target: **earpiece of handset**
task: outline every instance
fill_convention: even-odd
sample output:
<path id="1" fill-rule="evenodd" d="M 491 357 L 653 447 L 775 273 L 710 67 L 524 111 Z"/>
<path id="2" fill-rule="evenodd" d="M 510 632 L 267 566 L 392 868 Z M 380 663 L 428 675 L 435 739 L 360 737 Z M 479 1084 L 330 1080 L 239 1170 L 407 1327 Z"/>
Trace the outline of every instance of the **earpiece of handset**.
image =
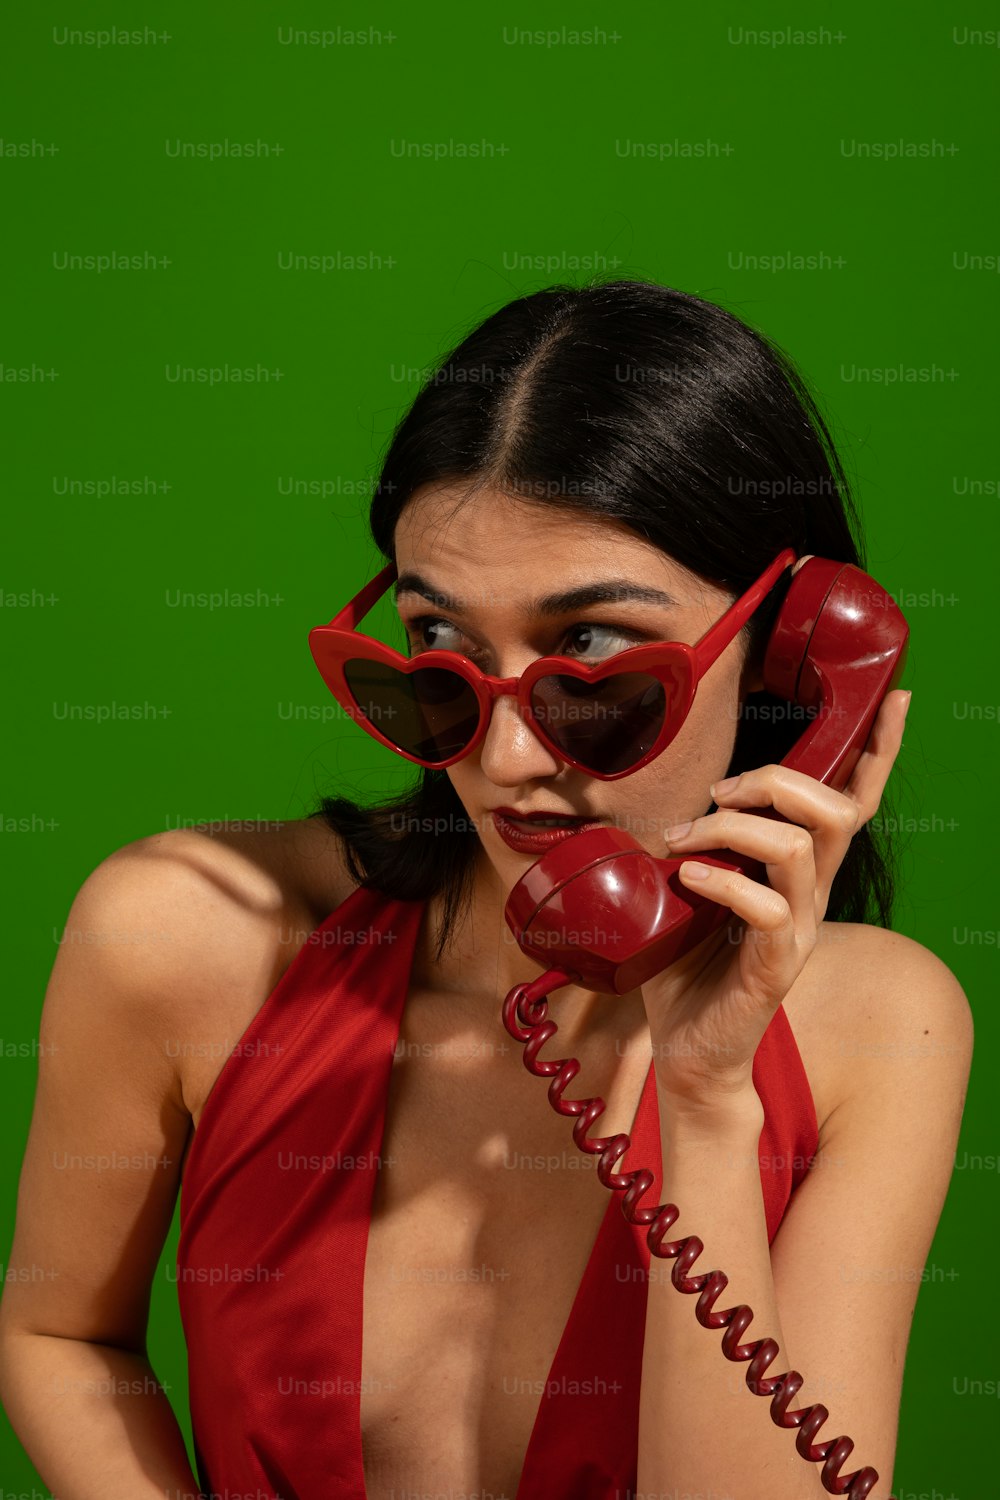
<path id="1" fill-rule="evenodd" d="M 909 627 L 896 602 L 873 578 L 856 566 L 813 556 L 795 574 L 768 641 L 762 673 L 765 690 L 815 714 L 805 732 L 780 762 L 842 791 L 861 756 L 883 698 L 900 683 L 907 656 Z"/>
<path id="2" fill-rule="evenodd" d="M 504 914 L 523 952 L 547 968 L 559 967 L 581 984 L 602 993 L 623 994 L 643 984 L 728 921 L 731 909 L 683 887 L 677 874 L 681 859 L 652 856 L 624 831 L 611 827 L 587 830 L 563 840 L 526 872 L 508 896 Z M 881 702 L 900 680 L 906 659 L 909 627 L 893 599 L 868 575 L 853 565 L 813 556 L 794 575 L 767 645 L 762 675 L 766 690 L 812 714 L 802 735 L 780 763 L 839 789 L 846 785 L 863 750 Z M 697 852 L 703 862 L 741 871 L 753 879 L 765 878 L 762 864 L 725 848 Z M 773 807 L 753 809 L 758 815 L 783 819 Z"/>

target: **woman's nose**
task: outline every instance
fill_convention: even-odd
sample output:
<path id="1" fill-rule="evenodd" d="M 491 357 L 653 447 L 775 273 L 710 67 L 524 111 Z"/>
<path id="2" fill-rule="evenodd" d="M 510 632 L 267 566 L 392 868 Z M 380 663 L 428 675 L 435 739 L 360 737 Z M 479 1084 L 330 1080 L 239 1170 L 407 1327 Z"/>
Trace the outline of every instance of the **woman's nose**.
<path id="1" fill-rule="evenodd" d="M 494 701 L 492 717 L 480 746 L 480 763 L 484 774 L 497 785 L 515 785 L 530 779 L 555 775 L 564 765 L 540 739 L 531 726 L 521 715 L 513 695 L 503 693 Z"/>

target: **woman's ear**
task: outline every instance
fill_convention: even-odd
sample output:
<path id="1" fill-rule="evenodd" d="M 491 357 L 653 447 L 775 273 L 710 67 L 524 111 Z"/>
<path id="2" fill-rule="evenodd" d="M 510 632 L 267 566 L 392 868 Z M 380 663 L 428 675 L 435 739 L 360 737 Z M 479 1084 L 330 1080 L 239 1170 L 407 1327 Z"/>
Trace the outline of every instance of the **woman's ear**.
<path id="1" fill-rule="evenodd" d="M 761 644 L 757 642 L 748 649 L 742 666 L 740 680 L 738 688 L 741 704 L 747 694 L 763 691 L 764 685 L 762 676 L 763 656 Z"/>

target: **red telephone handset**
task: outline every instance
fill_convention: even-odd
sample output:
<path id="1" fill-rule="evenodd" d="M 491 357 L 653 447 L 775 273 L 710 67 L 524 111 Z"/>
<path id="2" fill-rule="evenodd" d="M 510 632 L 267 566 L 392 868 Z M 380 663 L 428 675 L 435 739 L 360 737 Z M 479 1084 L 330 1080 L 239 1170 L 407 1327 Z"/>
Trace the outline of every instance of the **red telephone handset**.
<path id="1" fill-rule="evenodd" d="M 613 1168 L 631 1144 L 627 1135 L 587 1140 L 586 1132 L 605 1107 L 603 1099 L 563 1100 L 562 1093 L 580 1068 L 575 1058 L 539 1062 L 536 1054 L 558 1029 L 546 1016 L 545 995 L 571 981 L 606 994 L 624 994 L 643 984 L 727 921 L 731 910 L 683 887 L 676 874 L 682 859 L 652 856 L 623 830 L 599 827 L 566 837 L 532 866 L 513 887 L 504 915 L 522 951 L 548 969 L 538 981 L 515 986 L 504 1000 L 503 1021 L 513 1038 L 525 1044 L 524 1065 L 537 1076 L 550 1077 L 549 1100 L 559 1114 L 579 1116 L 573 1134 L 580 1149 L 599 1155 L 598 1176 L 607 1188 L 625 1193 L 622 1209 L 629 1222 L 650 1226 L 646 1239 L 653 1254 L 676 1259 L 671 1281 L 680 1291 L 700 1293 L 695 1313 L 703 1326 L 726 1329 L 721 1345 L 726 1358 L 749 1361 L 747 1384 L 755 1393 L 772 1396 L 771 1417 L 778 1426 L 798 1428 L 797 1451 L 811 1462 L 823 1462 L 822 1479 L 827 1492 L 864 1500 L 879 1477 L 869 1466 L 840 1478 L 840 1470 L 855 1445 L 847 1436 L 815 1444 L 811 1441 L 830 1414 L 821 1404 L 789 1412 L 788 1405 L 803 1382 L 798 1372 L 763 1378 L 779 1349 L 773 1339 L 738 1343 L 753 1315 L 746 1305 L 720 1313 L 711 1310 L 728 1281 L 722 1271 L 686 1275 L 704 1247 L 695 1235 L 663 1245 L 664 1235 L 679 1213 L 675 1205 L 637 1206 L 654 1179 L 647 1169 L 618 1174 Z M 840 790 L 846 785 L 865 746 L 881 702 L 901 679 L 907 655 L 909 627 L 894 600 L 875 580 L 854 565 L 812 556 L 794 575 L 767 644 L 762 678 L 767 692 L 816 713 L 782 763 Z M 765 879 L 761 863 L 726 849 L 684 855 Z M 758 814 L 782 818 L 772 807 Z"/>

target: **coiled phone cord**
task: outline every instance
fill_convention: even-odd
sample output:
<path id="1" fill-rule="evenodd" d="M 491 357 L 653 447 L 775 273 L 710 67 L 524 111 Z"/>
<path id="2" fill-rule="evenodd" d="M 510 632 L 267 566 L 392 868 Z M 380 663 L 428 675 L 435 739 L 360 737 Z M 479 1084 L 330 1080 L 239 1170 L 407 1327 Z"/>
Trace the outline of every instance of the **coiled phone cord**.
<path id="1" fill-rule="evenodd" d="M 720 1312 L 712 1311 L 729 1280 L 719 1269 L 689 1278 L 687 1273 L 705 1248 L 697 1235 L 664 1244 L 663 1237 L 680 1214 L 676 1205 L 638 1206 L 655 1179 L 647 1167 L 619 1174 L 613 1169 L 632 1144 L 628 1134 L 587 1140 L 586 1132 L 607 1107 L 602 1097 L 565 1101 L 561 1095 L 581 1068 L 577 1058 L 538 1061 L 537 1052 L 559 1029 L 547 1015 L 546 995 L 577 977 L 570 972 L 553 967 L 536 981 L 513 986 L 503 1004 L 502 1017 L 507 1032 L 524 1046 L 523 1064 L 534 1076 L 551 1078 L 548 1094 L 550 1104 L 560 1115 L 577 1115 L 572 1134 L 579 1149 L 599 1156 L 596 1173 L 606 1189 L 625 1192 L 621 1207 L 628 1223 L 649 1227 L 646 1238 L 651 1254 L 676 1260 L 670 1279 L 677 1291 L 700 1294 L 694 1311 L 701 1326 L 725 1331 L 720 1347 L 729 1361 L 749 1361 L 745 1384 L 754 1394 L 772 1397 L 770 1415 L 776 1426 L 797 1429 L 796 1450 L 807 1462 L 823 1462 L 821 1480 L 828 1493 L 864 1500 L 878 1480 L 878 1472 L 868 1466 L 840 1478 L 840 1471 L 855 1446 L 847 1435 L 816 1444 L 812 1441 L 830 1414 L 820 1402 L 791 1412 L 787 1407 L 804 1382 L 797 1370 L 764 1379 L 766 1370 L 780 1351 L 777 1342 L 768 1336 L 745 1345 L 738 1342 L 753 1319 L 752 1309 L 745 1304 Z"/>

